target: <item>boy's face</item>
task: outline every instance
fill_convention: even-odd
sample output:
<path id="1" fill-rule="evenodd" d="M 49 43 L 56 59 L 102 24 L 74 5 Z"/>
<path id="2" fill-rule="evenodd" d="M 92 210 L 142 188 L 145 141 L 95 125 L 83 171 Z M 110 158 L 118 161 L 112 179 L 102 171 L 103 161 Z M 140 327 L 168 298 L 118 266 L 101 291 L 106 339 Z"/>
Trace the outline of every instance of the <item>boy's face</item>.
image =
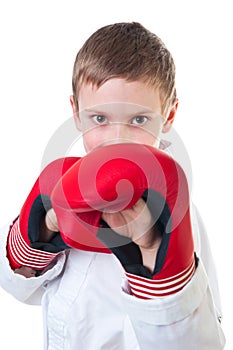
<path id="1" fill-rule="evenodd" d="M 77 128 L 82 132 L 85 149 L 88 152 L 94 148 L 106 143 L 113 142 L 132 142 L 141 143 L 158 147 L 160 133 L 168 131 L 175 115 L 177 104 L 172 107 L 167 116 L 162 116 L 160 91 L 151 87 L 140 81 L 128 82 L 123 79 L 113 78 L 97 88 L 91 84 L 83 85 L 80 90 L 78 98 L 79 111 L 77 113 L 71 96 L 71 102 L 75 118 Z"/>

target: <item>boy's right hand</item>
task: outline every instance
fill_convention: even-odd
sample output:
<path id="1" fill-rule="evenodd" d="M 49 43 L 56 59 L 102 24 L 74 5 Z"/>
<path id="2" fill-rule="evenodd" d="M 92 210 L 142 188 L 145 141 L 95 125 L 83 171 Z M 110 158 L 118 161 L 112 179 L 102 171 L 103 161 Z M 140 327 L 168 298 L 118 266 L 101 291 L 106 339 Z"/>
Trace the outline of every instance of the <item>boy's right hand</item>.
<path id="1" fill-rule="evenodd" d="M 52 208 L 50 197 L 55 185 L 62 176 L 79 158 L 73 157 L 56 160 L 49 164 L 42 172 L 35 183 L 24 204 L 17 219 L 13 222 L 8 236 L 7 253 L 11 268 L 19 273 L 23 271 L 19 268 L 23 267 L 40 271 L 44 270 L 57 255 L 62 250 L 67 249 L 67 245 L 65 244 L 53 223 L 52 212 L 47 216 L 46 213 Z M 50 226 L 52 230 L 48 229 Z"/>
<path id="2" fill-rule="evenodd" d="M 58 224 L 57 222 L 57 218 L 55 212 L 53 208 L 51 208 L 47 213 L 45 217 L 45 224 L 48 230 L 52 232 L 58 232 L 59 230 Z"/>

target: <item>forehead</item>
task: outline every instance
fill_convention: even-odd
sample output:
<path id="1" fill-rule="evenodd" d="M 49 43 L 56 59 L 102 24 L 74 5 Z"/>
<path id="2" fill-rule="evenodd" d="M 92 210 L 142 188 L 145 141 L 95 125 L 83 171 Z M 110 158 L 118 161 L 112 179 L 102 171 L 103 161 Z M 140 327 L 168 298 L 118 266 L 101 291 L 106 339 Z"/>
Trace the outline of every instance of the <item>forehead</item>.
<path id="1" fill-rule="evenodd" d="M 123 79 L 114 78 L 107 81 L 99 87 L 92 84 L 83 84 L 79 91 L 78 102 L 80 111 L 86 109 L 90 108 L 94 106 L 102 106 L 107 104 L 112 105 L 110 104 L 135 105 L 140 106 L 157 113 L 161 114 L 162 109 L 161 106 L 161 98 L 159 89 L 149 86 L 145 83 L 140 81 L 136 81 L 130 82 Z"/>

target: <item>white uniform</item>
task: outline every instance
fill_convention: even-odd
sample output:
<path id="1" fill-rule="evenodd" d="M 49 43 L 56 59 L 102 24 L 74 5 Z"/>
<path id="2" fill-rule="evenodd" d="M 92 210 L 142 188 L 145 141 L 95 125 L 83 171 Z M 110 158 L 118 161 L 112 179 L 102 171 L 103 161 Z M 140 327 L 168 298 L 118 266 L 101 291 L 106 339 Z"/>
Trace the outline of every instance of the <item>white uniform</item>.
<path id="1" fill-rule="evenodd" d="M 179 293 L 151 300 L 139 299 L 131 295 L 129 285 L 125 277 L 123 268 L 115 255 L 87 252 L 71 249 L 69 254 L 61 253 L 56 265 L 41 276 L 27 279 L 23 276 L 16 274 L 11 270 L 6 254 L 6 244 L 9 226 L 2 229 L 0 235 L 0 285 L 17 299 L 23 302 L 42 305 L 44 322 L 44 349 L 49 350 L 138 350 L 183 350 L 220 350 L 224 348 L 225 340 L 219 322 L 221 314 L 218 289 L 212 257 L 210 252 L 208 240 L 202 222 L 194 207 L 192 211 L 193 228 L 196 252 L 200 260 L 194 275 L 189 283 Z"/>

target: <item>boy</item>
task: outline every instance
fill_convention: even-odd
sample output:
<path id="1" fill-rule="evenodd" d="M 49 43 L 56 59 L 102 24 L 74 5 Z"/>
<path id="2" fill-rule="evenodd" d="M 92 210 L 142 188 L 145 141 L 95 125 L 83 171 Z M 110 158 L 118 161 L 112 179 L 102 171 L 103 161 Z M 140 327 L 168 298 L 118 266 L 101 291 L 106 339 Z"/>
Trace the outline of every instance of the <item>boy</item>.
<path id="1" fill-rule="evenodd" d="M 31 248 L 22 238 L 18 223 L 21 217 L 3 231 L 1 237 L 1 285 L 18 299 L 28 303 L 42 303 L 45 326 L 45 349 L 67 350 L 82 349 L 175 349 L 223 349 L 224 339 L 214 304 L 218 304 L 217 293 L 213 302 L 209 284 L 214 289 L 215 280 L 208 280 L 199 253 L 195 271 L 180 291 L 161 297 L 150 297 L 146 290 L 143 300 L 139 295 L 133 295 L 121 264 L 114 254 L 107 254 L 70 249 L 61 241 L 56 215 L 49 205 L 43 212 L 42 221 L 35 216 L 31 217 L 32 225 L 38 222 L 39 233 Z M 178 105 L 175 86 L 175 67 L 171 55 L 159 38 L 137 23 L 119 23 L 101 28 L 88 39 L 77 55 L 73 72 L 73 93 L 71 103 L 77 128 L 82 132 L 84 145 L 87 152 L 107 143 L 135 142 L 160 147 L 159 136 L 161 132 L 168 132 L 173 122 Z M 149 274 L 153 271 L 161 239 L 160 233 L 151 228 L 152 215 L 142 198 L 132 208 L 115 213 L 103 213 L 102 218 L 106 224 L 120 235 L 129 237 L 139 249 L 142 257 L 141 270 Z M 197 243 L 199 230 L 204 249 L 209 248 L 205 233 L 193 212 L 193 231 Z M 48 259 L 47 265 L 40 274 L 27 263 L 34 259 L 38 265 L 44 259 Z M 205 256 L 206 268 L 212 265 L 211 256 Z M 150 279 L 141 278 L 145 285 L 150 284 Z M 16 261 L 27 261 L 23 263 L 17 265 Z"/>

